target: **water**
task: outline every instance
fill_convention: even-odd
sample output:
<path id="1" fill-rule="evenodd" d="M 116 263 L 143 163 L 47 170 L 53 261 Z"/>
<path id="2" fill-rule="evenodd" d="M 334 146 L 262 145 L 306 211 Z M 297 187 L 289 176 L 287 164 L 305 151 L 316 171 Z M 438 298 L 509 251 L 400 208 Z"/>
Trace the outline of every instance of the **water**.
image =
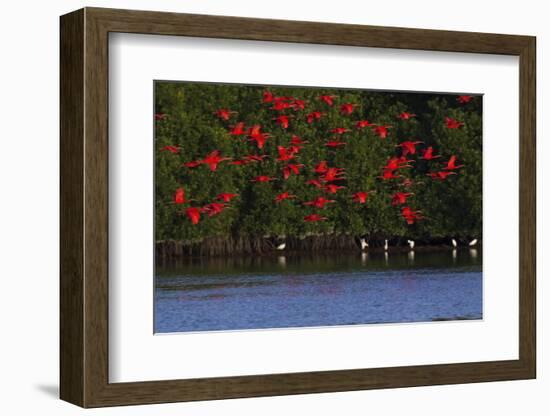
<path id="1" fill-rule="evenodd" d="M 482 287 L 481 254 L 476 250 L 463 250 L 432 253 L 378 253 L 342 255 L 338 254 L 273 256 L 256 258 L 205 259 L 157 268 L 155 283 L 155 333 L 301 327 L 475 319 L 482 319 Z"/>

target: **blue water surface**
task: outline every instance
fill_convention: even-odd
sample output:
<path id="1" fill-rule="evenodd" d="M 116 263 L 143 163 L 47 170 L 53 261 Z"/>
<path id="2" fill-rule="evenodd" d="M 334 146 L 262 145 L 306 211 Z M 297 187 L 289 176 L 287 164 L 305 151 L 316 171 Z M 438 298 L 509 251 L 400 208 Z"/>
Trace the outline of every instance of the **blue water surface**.
<path id="1" fill-rule="evenodd" d="M 336 255 L 290 255 L 220 259 L 202 259 L 158 267 L 155 282 L 155 333 L 199 331 L 232 330 L 322 326 L 482 319 L 482 287 L 481 254 L 474 250 L 430 253 L 392 253 Z"/>

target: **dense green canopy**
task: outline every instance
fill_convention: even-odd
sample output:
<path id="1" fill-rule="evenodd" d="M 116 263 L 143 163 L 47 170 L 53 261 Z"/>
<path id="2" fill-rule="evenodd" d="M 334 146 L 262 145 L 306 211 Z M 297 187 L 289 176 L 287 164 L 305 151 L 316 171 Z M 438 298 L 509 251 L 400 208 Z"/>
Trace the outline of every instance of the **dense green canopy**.
<path id="1" fill-rule="evenodd" d="M 482 223 L 482 96 L 474 96 L 468 103 L 459 103 L 457 95 L 369 91 L 346 89 L 235 85 L 173 82 L 155 82 L 155 154 L 156 240 L 199 241 L 206 237 L 243 236 L 300 236 L 310 233 L 348 233 L 376 238 L 409 237 L 428 240 L 446 237 L 481 237 Z M 307 183 L 311 179 L 319 179 L 313 168 L 324 159 L 330 166 L 345 168 L 345 179 L 334 183 L 346 187 L 332 195 Z M 396 170 L 403 178 L 386 180 L 379 178 L 389 158 L 401 155 L 402 149 L 396 145 L 406 140 L 421 141 L 416 153 L 406 157 L 414 160 L 412 167 Z M 299 175 L 292 174 L 284 181 L 282 171 L 287 162 L 278 161 L 277 145 L 288 147 L 293 134 L 307 142 L 291 162 L 305 165 Z M 223 156 L 239 160 L 250 154 L 269 154 L 265 160 L 240 166 L 224 161 L 213 172 L 205 163 L 193 168 L 182 166 L 186 162 L 201 160 L 215 149 Z M 193 224 L 185 214 L 187 208 L 204 206 L 213 202 L 219 193 L 238 193 L 221 214 L 210 216 L 203 211 L 199 224 Z M 227 132 L 238 122 L 244 122 L 246 126 L 261 125 L 263 131 L 271 134 L 262 150 L 245 135 L 232 136 Z M 424 218 L 409 225 L 401 214 L 401 206 L 392 206 L 392 197 L 396 191 L 415 193 L 404 204 L 421 211 Z M 273 103 L 263 103 L 263 93 L 268 90 L 276 96 L 294 97 L 306 101 L 305 109 L 273 110 Z M 452 154 L 464 166 L 444 180 L 433 180 L 426 173 L 442 171 Z M 357 120 L 368 120 L 379 125 L 391 125 L 386 139 L 380 138 L 372 127 L 356 128 Z M 322 195 L 337 202 L 328 204 L 323 209 L 302 205 Z M 363 205 L 354 201 L 352 195 L 360 191 L 374 191 Z M 439 159 L 424 161 L 421 157 L 426 146 L 432 146 Z M 286 130 L 273 119 L 282 114 L 293 115 Z M 174 192 L 182 187 L 189 202 L 174 204 Z M 214 113 L 221 108 L 236 111 L 226 122 Z M 325 216 L 327 221 L 306 222 L 303 217 L 315 213 Z M 317 110 L 324 113 L 321 119 L 308 123 L 305 115 Z M 297 197 L 275 204 L 274 198 L 284 191 Z M 445 122 L 446 116 L 465 123 L 458 128 L 449 128 Z M 341 113 L 342 103 L 358 104 L 350 115 Z M 276 177 L 276 181 L 256 183 L 250 180 L 260 175 Z M 324 145 L 332 139 L 346 142 L 345 146 L 332 149 Z M 324 94 L 337 96 L 332 107 L 318 98 Z M 338 126 L 351 129 L 340 136 L 329 131 Z M 165 146 L 179 146 L 179 152 L 161 151 Z M 408 119 L 398 117 L 403 111 L 417 115 Z M 412 179 L 412 187 L 402 186 L 404 178 Z"/>

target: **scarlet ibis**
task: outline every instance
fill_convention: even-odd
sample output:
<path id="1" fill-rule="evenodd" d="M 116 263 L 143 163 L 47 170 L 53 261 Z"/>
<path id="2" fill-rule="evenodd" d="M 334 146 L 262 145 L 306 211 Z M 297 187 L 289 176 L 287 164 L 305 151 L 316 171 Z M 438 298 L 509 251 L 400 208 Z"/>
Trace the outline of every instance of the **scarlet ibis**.
<path id="1" fill-rule="evenodd" d="M 325 143 L 325 146 L 331 148 L 336 148 L 346 146 L 347 144 L 346 142 L 334 140 L 330 140 Z"/>
<path id="2" fill-rule="evenodd" d="M 383 172 L 382 176 L 380 176 L 380 178 L 385 180 L 396 179 L 400 178 L 404 175 L 400 175 L 396 174 L 394 170 L 386 169 L 384 169 Z"/>
<path id="3" fill-rule="evenodd" d="M 408 120 L 412 118 L 416 117 L 416 114 L 414 114 L 407 112 L 403 112 L 399 114 L 398 117 L 399 118 L 403 120 Z"/>
<path id="4" fill-rule="evenodd" d="M 230 161 L 229 164 L 232 165 L 242 166 L 247 164 L 251 162 L 248 160 L 233 160 L 235 161 Z"/>
<path id="5" fill-rule="evenodd" d="M 447 171 L 441 171 L 437 172 L 432 172 L 427 174 L 427 176 L 429 176 L 434 180 L 438 180 L 442 181 L 446 179 L 449 175 L 455 175 L 456 173 L 457 172 Z"/>
<path id="6" fill-rule="evenodd" d="M 165 120 L 168 116 L 167 114 L 163 113 L 158 113 L 154 115 L 154 119 L 158 121 L 163 120 Z"/>
<path id="7" fill-rule="evenodd" d="M 272 109 L 278 111 L 282 111 L 292 107 L 292 104 L 286 101 L 279 100 L 275 100 L 273 104 Z"/>
<path id="8" fill-rule="evenodd" d="M 382 139 L 384 139 L 387 137 L 388 133 L 388 129 L 392 128 L 394 126 L 385 125 L 386 126 L 382 125 L 378 126 L 375 126 L 372 131 Z"/>
<path id="9" fill-rule="evenodd" d="M 474 239 L 470 241 L 468 245 L 471 247 L 476 245 L 478 241 L 477 239 Z"/>
<path id="10" fill-rule="evenodd" d="M 341 175 L 344 175 L 344 168 L 328 167 L 325 172 L 321 177 L 321 179 L 325 182 L 331 182 L 345 179 L 346 178 Z"/>
<path id="11" fill-rule="evenodd" d="M 323 188 L 323 184 L 318 180 L 312 179 L 305 182 L 309 185 L 310 185 L 314 186 L 319 189 Z"/>
<path id="12" fill-rule="evenodd" d="M 329 218 L 321 216 L 318 214 L 312 214 L 304 217 L 304 221 L 307 222 L 313 222 L 324 221 L 328 219 Z"/>
<path id="13" fill-rule="evenodd" d="M 262 162 L 264 159 L 269 157 L 269 155 L 265 155 L 249 154 L 251 155 L 246 155 L 242 158 L 245 158 L 243 159 L 249 162 Z"/>
<path id="14" fill-rule="evenodd" d="M 321 161 L 315 166 L 314 171 L 314 172 L 318 174 L 322 174 L 326 172 L 328 168 L 328 166 L 327 161 Z"/>
<path id="15" fill-rule="evenodd" d="M 315 200 L 304 202 L 303 205 L 309 206 L 313 206 L 320 209 L 323 209 L 326 204 L 328 204 L 336 202 L 335 200 L 330 200 L 325 198 L 321 196 L 321 197 L 316 198 Z"/>
<path id="16" fill-rule="evenodd" d="M 167 151 L 173 154 L 175 154 L 179 153 L 180 149 L 180 147 L 178 146 L 169 145 L 162 147 L 160 150 L 160 152 Z"/>
<path id="17" fill-rule="evenodd" d="M 406 221 L 408 225 L 412 225 L 413 224 L 417 221 L 423 219 L 423 216 L 421 215 L 421 211 L 415 211 L 410 208 L 410 207 L 406 206 L 402 208 L 401 213 L 402 216 Z"/>
<path id="18" fill-rule="evenodd" d="M 457 102 L 461 104 L 466 104 L 470 102 L 473 98 L 473 96 L 469 95 L 462 95 L 457 97 Z"/>
<path id="19" fill-rule="evenodd" d="M 292 108 L 296 111 L 300 110 L 304 110 L 307 103 L 305 100 L 295 99 L 290 104 Z"/>
<path id="20" fill-rule="evenodd" d="M 410 162 L 414 162 L 413 160 L 409 160 L 404 157 L 393 157 L 389 159 L 388 160 L 386 164 L 383 168 L 383 170 L 387 170 L 392 171 L 399 169 L 410 167 L 412 167 L 413 166 L 408 163 Z"/>
<path id="21" fill-rule="evenodd" d="M 221 120 L 228 121 L 232 114 L 237 114 L 237 112 L 236 111 L 232 111 L 228 109 L 222 108 L 223 109 L 219 109 L 213 114 L 216 114 Z"/>
<path id="22" fill-rule="evenodd" d="M 457 120 L 449 117 L 445 117 L 445 123 L 447 128 L 452 129 L 457 129 L 463 126 L 464 124 L 464 123 Z"/>
<path id="23" fill-rule="evenodd" d="M 189 168 L 194 168 L 202 164 L 204 162 L 200 161 L 190 161 L 183 164 L 183 165 Z"/>
<path id="24" fill-rule="evenodd" d="M 292 195 L 288 192 L 284 192 L 280 194 L 278 194 L 275 198 L 275 202 L 278 203 L 279 203 L 285 200 L 290 199 L 296 198 L 296 196 L 294 195 Z"/>
<path id="25" fill-rule="evenodd" d="M 176 189 L 173 200 L 174 200 L 174 204 L 183 204 L 187 202 L 186 198 L 185 197 L 185 193 L 184 188 L 181 187 Z"/>
<path id="26" fill-rule="evenodd" d="M 339 191 L 338 190 L 346 188 L 344 187 L 346 186 L 341 186 L 334 184 L 327 184 L 325 187 L 326 192 L 331 194 L 335 194 Z"/>
<path id="27" fill-rule="evenodd" d="M 220 214 L 227 206 L 226 204 L 214 202 L 204 206 L 201 211 L 208 213 L 209 218 L 210 217 Z"/>
<path id="28" fill-rule="evenodd" d="M 336 128 L 329 130 L 333 133 L 336 134 L 341 135 L 347 132 L 351 131 L 351 130 L 347 128 L 339 127 L 340 128 Z"/>
<path id="29" fill-rule="evenodd" d="M 395 146 L 398 147 L 402 147 L 402 155 L 405 156 L 408 154 L 412 155 L 416 153 L 416 145 L 424 143 L 425 142 L 419 141 L 405 141 Z"/>
<path id="30" fill-rule="evenodd" d="M 289 163 L 286 167 L 283 168 L 283 175 L 285 180 L 287 180 L 291 175 L 292 174 L 299 175 L 300 173 L 300 168 L 304 167 L 304 165 L 302 164 L 293 164 Z"/>
<path id="31" fill-rule="evenodd" d="M 434 155 L 433 152 L 433 147 L 431 146 L 429 146 L 424 152 L 421 157 L 422 159 L 427 160 L 431 160 L 442 157 L 439 155 Z"/>
<path id="32" fill-rule="evenodd" d="M 238 194 L 232 193 L 220 193 L 222 194 L 218 194 L 216 197 L 217 200 L 221 200 L 226 203 L 230 202 L 232 199 L 238 196 Z"/>
<path id="33" fill-rule="evenodd" d="M 375 124 L 370 122 L 369 120 L 360 120 L 356 122 L 356 128 L 359 129 L 366 128 L 364 127 L 374 126 Z"/>
<path id="34" fill-rule="evenodd" d="M 292 116 L 285 115 L 281 115 L 277 117 L 273 120 L 276 120 L 276 124 L 280 125 L 283 129 L 288 129 L 289 125 L 289 120 Z"/>
<path id="35" fill-rule="evenodd" d="M 213 172 L 217 170 L 218 164 L 219 164 L 224 161 L 228 161 L 232 159 L 228 157 L 222 157 L 219 150 L 215 150 L 206 156 L 202 161 L 203 164 L 207 164 Z"/>
<path id="36" fill-rule="evenodd" d="M 322 95 L 318 98 L 325 103 L 330 106 L 333 106 L 334 102 L 334 99 L 338 96 L 332 95 Z"/>
<path id="37" fill-rule="evenodd" d="M 323 114 L 319 111 L 314 111 L 306 115 L 308 125 L 309 124 L 313 124 L 311 123 L 316 120 L 320 120 Z"/>
<path id="38" fill-rule="evenodd" d="M 299 136 L 293 135 L 290 143 L 293 145 L 298 146 L 309 143 L 310 142 L 302 140 Z"/>
<path id="39" fill-rule="evenodd" d="M 449 160 L 446 164 L 445 170 L 449 170 L 450 171 L 458 169 L 464 166 L 465 165 L 456 165 L 456 163 L 457 157 L 454 155 L 452 155 Z"/>
<path id="40" fill-rule="evenodd" d="M 287 161 L 291 160 L 295 158 L 295 153 L 297 152 L 292 151 L 295 149 L 289 149 L 282 146 L 278 146 L 277 149 L 279 156 L 277 159 L 279 161 Z"/>
<path id="41" fill-rule="evenodd" d="M 264 147 L 267 140 L 267 139 L 272 136 L 268 133 L 255 133 L 250 135 L 249 140 L 251 141 L 255 141 L 258 149 L 262 149 Z"/>
<path id="42" fill-rule="evenodd" d="M 256 124 L 252 126 L 247 130 L 247 135 L 252 136 L 257 135 L 261 133 L 261 128 L 262 126 L 258 124 Z"/>
<path id="43" fill-rule="evenodd" d="M 345 103 L 340 106 L 340 113 L 344 115 L 351 115 L 357 105 L 358 104 L 350 103 Z"/>
<path id="44" fill-rule="evenodd" d="M 277 180 L 277 178 L 267 176 L 263 175 L 261 175 L 251 179 L 251 182 L 268 182 Z"/>
<path id="45" fill-rule="evenodd" d="M 237 136 L 245 134 L 245 123 L 243 122 L 239 122 L 233 126 L 230 131 L 229 134 L 233 136 Z"/>
<path id="46" fill-rule="evenodd" d="M 368 192 L 360 191 L 352 195 L 352 199 L 360 204 L 365 204 L 370 193 Z"/>
<path id="47" fill-rule="evenodd" d="M 409 197 L 413 195 L 413 193 L 412 193 L 397 192 L 393 194 L 392 199 L 392 206 L 402 205 L 405 204 L 408 198 Z"/>
<path id="48" fill-rule="evenodd" d="M 266 90 L 266 91 L 263 92 L 263 102 L 265 103 L 269 103 L 273 101 L 274 97 L 274 96 L 271 92 Z"/>
<path id="49" fill-rule="evenodd" d="M 194 207 L 189 207 L 191 208 L 187 208 L 185 212 L 188 217 L 193 225 L 199 224 L 200 218 L 201 209 Z"/>

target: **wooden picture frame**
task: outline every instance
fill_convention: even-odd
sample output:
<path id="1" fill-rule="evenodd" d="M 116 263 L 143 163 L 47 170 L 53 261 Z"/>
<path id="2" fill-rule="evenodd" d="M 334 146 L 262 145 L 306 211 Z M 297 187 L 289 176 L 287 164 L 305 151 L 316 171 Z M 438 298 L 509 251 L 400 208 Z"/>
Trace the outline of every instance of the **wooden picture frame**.
<path id="1" fill-rule="evenodd" d="M 84 8 L 61 17 L 61 164 L 60 373 L 60 395 L 62 399 L 83 407 L 92 407 L 312 393 L 508 380 L 528 379 L 536 377 L 535 274 L 536 231 L 535 126 L 535 64 L 536 42 L 535 37 L 291 21 L 92 8 Z M 127 383 L 109 383 L 108 374 L 108 47 L 108 36 L 110 32 L 305 43 L 509 55 L 518 56 L 520 69 L 520 141 L 519 146 L 520 168 L 519 339 L 519 360 L 347 370 Z"/>

